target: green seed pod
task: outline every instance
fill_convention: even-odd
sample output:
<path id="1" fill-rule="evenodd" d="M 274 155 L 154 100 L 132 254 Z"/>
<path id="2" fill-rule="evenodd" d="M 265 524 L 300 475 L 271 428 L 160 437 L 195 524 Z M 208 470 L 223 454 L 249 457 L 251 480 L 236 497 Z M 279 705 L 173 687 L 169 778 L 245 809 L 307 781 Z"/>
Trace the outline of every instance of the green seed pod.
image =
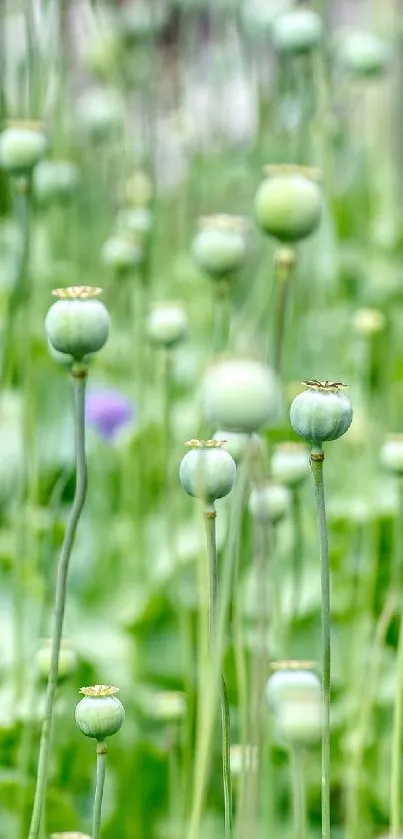
<path id="1" fill-rule="evenodd" d="M 97 90 L 95 89 L 87 92 L 80 100 L 78 104 L 76 121 L 79 133 L 96 142 L 109 139 L 119 133 L 123 127 L 124 123 L 124 111 L 122 101 L 114 90 L 103 89 Z"/>
<path id="2" fill-rule="evenodd" d="M 56 290 L 52 293 L 59 298 L 49 309 L 45 321 L 45 327 L 48 339 L 53 348 L 74 358 L 74 360 L 81 361 L 86 355 L 96 352 L 102 348 L 106 342 L 109 334 L 110 319 L 106 307 L 95 297 L 101 293 L 101 289 L 84 286 Z"/>
<path id="3" fill-rule="evenodd" d="M 248 507 L 251 516 L 257 520 L 269 523 L 276 524 L 289 513 L 291 500 L 289 490 L 280 484 L 268 483 L 264 485 L 255 487 L 250 492 Z"/>
<path id="4" fill-rule="evenodd" d="M 186 312 L 182 306 L 176 303 L 167 302 L 157 304 L 153 309 L 150 314 L 147 321 L 147 335 L 154 344 L 169 348 L 175 346 L 185 338 L 188 331 L 188 317 Z"/>
<path id="5" fill-rule="evenodd" d="M 303 481 L 310 472 L 309 457 L 306 447 L 300 443 L 289 442 L 278 445 L 275 450 L 271 462 L 271 471 L 273 478 L 291 487 L 296 487 Z"/>
<path id="6" fill-rule="evenodd" d="M 66 160 L 51 160 L 40 162 L 34 172 L 34 191 L 35 197 L 40 204 L 44 206 L 59 202 L 61 203 L 67 201 L 76 190 L 78 183 L 78 170 L 75 164 Z"/>
<path id="7" fill-rule="evenodd" d="M 350 401 L 340 390 L 342 383 L 323 382 L 311 381 L 302 382 L 309 388 L 293 400 L 290 411 L 290 418 L 292 427 L 297 434 L 308 442 L 321 445 L 323 442 L 335 440 L 345 434 L 352 422 L 353 413 Z"/>
<path id="8" fill-rule="evenodd" d="M 70 677 L 74 672 L 77 666 L 77 654 L 75 649 L 72 644 L 65 640 L 61 644 L 58 667 L 58 682 L 61 683 Z M 35 655 L 35 664 L 36 670 L 39 676 L 43 681 L 47 681 L 49 675 L 51 658 L 51 649 L 52 643 L 51 639 L 45 639 L 42 642 Z"/>
<path id="9" fill-rule="evenodd" d="M 336 57 L 340 65 L 348 72 L 356 77 L 369 78 L 374 78 L 382 76 L 387 69 L 390 62 L 390 51 L 387 45 L 375 35 L 369 32 L 361 31 L 346 31 L 339 33 L 336 37 Z"/>
<path id="10" fill-rule="evenodd" d="M 146 207 L 139 207 L 131 209 L 126 209 L 121 211 L 118 216 L 117 223 L 118 229 L 133 235 L 140 241 L 143 241 L 149 234 L 152 228 L 153 216 L 150 210 Z"/>
<path id="11" fill-rule="evenodd" d="M 235 432 L 254 433 L 277 418 L 280 410 L 281 398 L 278 382 L 274 372 L 266 365 L 256 360 L 232 358 L 218 362 L 207 371 L 202 387 L 202 403 L 205 416 L 208 420 L 216 425 Z"/>
<path id="12" fill-rule="evenodd" d="M 274 21 L 272 27 L 272 40 L 275 48 L 278 52 L 290 55 L 299 55 L 308 53 L 317 47 L 320 43 L 322 39 L 323 30 L 321 18 L 317 13 L 310 9 L 304 8 L 295 8 L 279 16 Z"/>
<path id="13" fill-rule="evenodd" d="M 398 476 L 403 476 L 403 435 L 389 435 L 386 439 L 381 447 L 380 454 L 381 463 L 384 468 Z"/>
<path id="14" fill-rule="evenodd" d="M 246 0 L 241 7 L 241 14 L 242 22 L 247 32 L 250 36 L 258 38 L 262 40 L 267 38 L 267 35 L 271 33 L 273 25 L 277 16 L 289 10 L 290 4 L 290 0 L 273 0 L 269 3 L 258 0 Z"/>
<path id="15" fill-rule="evenodd" d="M 151 203 L 153 198 L 154 190 L 152 181 L 145 171 L 139 170 L 135 170 L 125 183 L 121 198 L 130 208 L 147 208 Z"/>
<path id="16" fill-rule="evenodd" d="M 182 692 L 178 691 L 160 691 L 149 696 L 146 709 L 147 713 L 152 717 L 157 720 L 169 722 L 180 720 L 186 715 L 187 705 L 186 695 Z"/>
<path id="17" fill-rule="evenodd" d="M 266 168 L 267 176 L 258 189 L 255 200 L 255 211 L 257 220 L 263 231 L 283 242 L 296 242 L 305 238 L 312 234 L 319 225 L 322 209 L 322 194 L 313 170 L 295 166 L 281 165 Z"/>
<path id="18" fill-rule="evenodd" d="M 20 176 L 30 172 L 44 155 L 47 147 L 47 139 L 42 129 L 41 124 L 27 121 L 22 121 L 9 125 L 0 135 L 0 166 L 11 174 L 16 176 Z"/>
<path id="19" fill-rule="evenodd" d="M 219 430 L 213 435 L 213 439 L 218 440 L 223 442 L 223 446 L 231 455 L 237 465 L 242 461 L 246 453 L 251 442 L 251 435 L 247 433 L 223 430 Z M 253 435 L 253 444 L 257 447 L 263 448 L 263 441 L 257 435 Z"/>
<path id="20" fill-rule="evenodd" d="M 277 731 L 282 738 L 292 745 L 304 745 L 316 740 L 320 737 L 322 725 L 321 687 L 319 678 L 312 670 L 314 662 L 284 661 L 273 665 L 276 669 L 267 682 L 266 691 L 266 698 L 275 718 Z"/>
<path id="21" fill-rule="evenodd" d="M 120 689 L 104 685 L 96 685 L 94 686 L 81 688 L 80 692 L 84 694 L 84 698 L 76 705 L 75 718 L 77 726 L 84 735 L 101 741 L 118 732 L 124 722 L 125 714 L 123 705 L 115 695 Z"/>
<path id="22" fill-rule="evenodd" d="M 118 234 L 111 237 L 104 243 L 101 254 L 103 263 L 109 267 L 119 272 L 125 272 L 140 264 L 142 260 L 143 251 L 139 242 L 128 236 L 122 234 Z"/>
<path id="23" fill-rule="evenodd" d="M 214 215 L 199 219 L 199 229 L 193 241 L 192 248 L 192 254 L 194 261 L 199 268 L 213 279 L 222 279 L 241 268 L 245 260 L 247 252 L 246 227 L 244 219 L 228 215 Z"/>
<path id="24" fill-rule="evenodd" d="M 188 494 L 194 497 L 202 498 L 205 502 L 210 503 L 229 494 L 233 487 L 236 476 L 236 465 L 230 454 L 223 448 L 220 441 L 208 441 L 192 440 L 187 444 L 192 447 L 183 458 L 180 464 L 179 473 L 180 482 Z"/>
<path id="25" fill-rule="evenodd" d="M 168 20 L 169 14 L 169 5 L 158 0 L 150 5 L 149 0 L 137 0 L 137 2 L 125 4 L 120 7 L 119 14 L 119 22 L 121 31 L 123 36 L 129 43 L 139 41 L 147 40 L 152 34 L 156 34 L 164 27 Z"/>

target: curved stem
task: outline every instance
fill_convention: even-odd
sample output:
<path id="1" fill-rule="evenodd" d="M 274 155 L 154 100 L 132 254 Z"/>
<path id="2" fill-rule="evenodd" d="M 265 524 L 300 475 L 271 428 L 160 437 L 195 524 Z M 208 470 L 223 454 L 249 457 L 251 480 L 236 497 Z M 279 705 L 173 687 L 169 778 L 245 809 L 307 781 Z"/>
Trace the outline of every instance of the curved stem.
<path id="1" fill-rule="evenodd" d="M 301 749 L 297 746 L 291 748 L 290 758 L 291 762 L 292 786 L 292 793 L 294 812 L 294 839 L 305 839 L 306 833 L 306 793 L 303 762 L 303 754 Z"/>
<path id="2" fill-rule="evenodd" d="M 54 704 L 57 685 L 59 657 L 62 635 L 66 598 L 69 563 L 78 523 L 85 501 L 87 478 L 85 447 L 85 392 L 87 376 L 87 369 L 77 365 L 72 371 L 74 387 L 75 418 L 76 476 L 76 486 L 74 499 L 66 529 L 58 566 L 55 599 L 51 657 L 40 743 L 35 794 L 29 834 L 29 839 L 38 839 L 46 789 L 51 728 Z"/>
<path id="3" fill-rule="evenodd" d="M 100 835 L 101 821 L 102 802 L 105 778 L 106 771 L 107 749 L 106 743 L 102 742 L 97 742 L 96 752 L 97 756 L 96 783 L 93 812 L 93 820 L 92 839 L 99 839 Z"/>
<path id="4" fill-rule="evenodd" d="M 320 551 L 321 574 L 322 610 L 322 712 L 323 716 L 322 725 L 322 839 L 330 839 L 330 701 L 331 667 L 330 612 L 330 575 L 329 552 L 323 474 L 323 466 L 324 454 L 321 446 L 313 446 L 311 453 L 311 465 L 315 488 L 317 511 L 317 520 Z"/>
<path id="5" fill-rule="evenodd" d="M 225 839 L 231 839 L 233 827 L 232 820 L 232 789 L 230 769 L 230 715 L 227 691 L 224 675 L 221 674 L 220 696 L 221 724 L 222 768 L 224 800 L 225 828 Z M 215 655 L 217 651 L 218 607 L 218 571 L 216 537 L 216 513 L 214 505 L 207 505 L 204 514 L 210 570 L 209 626 L 211 648 Z"/>

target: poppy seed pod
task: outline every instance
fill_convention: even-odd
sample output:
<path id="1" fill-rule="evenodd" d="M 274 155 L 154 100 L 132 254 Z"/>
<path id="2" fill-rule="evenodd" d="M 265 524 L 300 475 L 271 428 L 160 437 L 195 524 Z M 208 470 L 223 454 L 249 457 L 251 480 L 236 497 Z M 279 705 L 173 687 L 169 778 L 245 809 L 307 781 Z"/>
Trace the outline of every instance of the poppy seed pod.
<path id="1" fill-rule="evenodd" d="M 103 263 L 114 270 L 122 272 L 126 271 L 140 264 L 142 259 L 142 248 L 138 242 L 122 234 L 118 234 L 109 238 L 103 245 L 101 254 Z"/>
<path id="2" fill-rule="evenodd" d="M 77 664 L 77 653 L 73 646 L 67 641 L 63 641 L 60 649 L 58 667 L 58 681 L 59 683 L 69 678 L 75 671 Z M 42 680 L 47 681 L 49 675 L 51 658 L 51 647 L 52 643 L 50 639 L 45 639 L 42 642 L 35 655 L 35 666 L 38 674 Z"/>
<path id="3" fill-rule="evenodd" d="M 324 442 L 335 440 L 345 434 L 351 424 L 353 415 L 351 402 L 339 389 L 343 387 L 342 383 L 322 382 L 311 380 L 303 382 L 308 388 L 293 400 L 290 411 L 290 418 L 292 427 L 297 434 L 308 442 L 320 445 Z"/>
<path id="4" fill-rule="evenodd" d="M 45 327 L 48 339 L 53 348 L 61 352 L 72 356 L 74 360 L 81 361 L 86 355 L 96 352 L 102 348 L 106 342 L 109 334 L 110 320 L 106 307 L 96 297 L 101 293 L 101 289 L 84 286 L 56 290 L 52 293 L 59 298 L 49 309 L 45 321 Z"/>
<path id="5" fill-rule="evenodd" d="M 309 52 L 318 46 L 321 41 L 323 28 L 320 16 L 313 10 L 306 8 L 295 8 L 278 16 L 274 21 L 272 27 L 272 38 L 275 49 L 279 52 L 290 55 L 301 55 Z"/>
<path id="6" fill-rule="evenodd" d="M 154 344 L 170 348 L 174 346 L 184 339 L 188 330 L 188 316 L 182 305 L 171 302 L 157 304 L 150 313 L 147 322 L 147 335 Z"/>
<path id="7" fill-rule="evenodd" d="M 322 725 L 321 687 L 319 677 L 312 670 L 314 662 L 285 661 L 273 664 L 275 671 L 268 680 L 266 687 L 266 698 L 275 718 L 277 731 L 283 739 L 293 745 L 303 745 L 318 739 L 321 733 Z"/>
<path id="8" fill-rule="evenodd" d="M 309 457 L 306 447 L 301 443 L 290 442 L 277 445 L 273 454 L 271 462 L 271 471 L 273 478 L 291 487 L 296 487 L 303 481 L 310 472 Z"/>
<path id="9" fill-rule="evenodd" d="M 381 447 L 380 454 L 380 458 L 382 466 L 391 472 L 398 476 L 403 476 L 403 435 L 389 435 L 386 439 Z"/>
<path id="10" fill-rule="evenodd" d="M 116 135 L 123 126 L 124 120 L 124 111 L 122 101 L 114 90 L 102 89 L 95 89 L 89 91 L 83 95 L 78 104 L 77 111 L 77 127 L 79 132 L 84 135 L 95 141 L 101 141 Z"/>
<path id="11" fill-rule="evenodd" d="M 84 698 L 77 704 L 75 712 L 75 720 L 78 727 L 84 735 L 101 741 L 118 732 L 124 722 L 125 714 L 124 707 L 115 694 L 120 690 L 117 688 L 104 685 L 96 685 L 94 686 L 81 688 L 79 692 L 84 694 Z"/>
<path id="12" fill-rule="evenodd" d="M 266 169 L 267 176 L 258 189 L 255 199 L 255 212 L 258 223 L 263 231 L 283 242 L 296 242 L 305 238 L 312 234 L 319 226 L 322 210 L 322 196 L 315 172 L 303 167 L 283 165 L 270 167 Z"/>
<path id="13" fill-rule="evenodd" d="M 200 219 L 199 224 L 199 229 L 192 243 L 192 256 L 197 266 L 213 279 L 222 279 L 242 267 L 247 252 L 246 228 L 244 219 L 228 215 L 214 215 Z"/>
<path id="14" fill-rule="evenodd" d="M 291 499 L 288 489 L 280 484 L 268 483 L 264 485 L 255 487 L 250 492 L 248 507 L 251 516 L 257 520 L 276 524 L 289 512 Z"/>
<path id="15" fill-rule="evenodd" d="M 36 167 L 34 173 L 34 191 L 35 197 L 39 203 L 44 206 L 57 202 L 61 203 L 69 199 L 76 189 L 78 182 L 78 171 L 75 164 L 66 160 L 46 160 L 40 162 Z"/>
<path id="16" fill-rule="evenodd" d="M 246 454 L 251 438 L 251 434 L 240 432 L 234 432 L 223 430 L 219 430 L 213 435 L 213 439 L 218 440 L 223 442 L 223 446 L 231 455 L 237 465 L 239 464 Z M 255 444 L 261 441 L 255 434 L 254 439 Z"/>
<path id="17" fill-rule="evenodd" d="M 179 474 L 180 482 L 188 494 L 194 497 L 202 498 L 205 502 L 210 503 L 229 494 L 233 487 L 236 476 L 236 465 L 229 452 L 224 449 L 220 441 L 212 440 L 208 441 L 192 440 L 187 444 L 191 447 L 180 463 Z"/>
<path id="18" fill-rule="evenodd" d="M 216 425 L 232 431 L 247 433 L 253 433 L 277 419 L 280 411 L 281 397 L 278 381 L 272 369 L 260 361 L 250 359 L 230 358 L 218 362 L 208 370 L 202 385 L 202 404 L 204 413 L 207 419 Z"/>
<path id="19" fill-rule="evenodd" d="M 340 65 L 353 76 L 365 78 L 375 78 L 383 75 L 390 61 L 390 51 L 387 45 L 375 35 L 373 33 L 364 31 L 346 31 L 339 33 L 336 37 L 336 57 Z"/>
<path id="20" fill-rule="evenodd" d="M 0 166 L 13 175 L 20 176 L 31 172 L 35 166 L 43 156 L 47 147 L 47 139 L 40 124 L 27 121 L 23 121 L 10 124 L 0 135 Z"/>

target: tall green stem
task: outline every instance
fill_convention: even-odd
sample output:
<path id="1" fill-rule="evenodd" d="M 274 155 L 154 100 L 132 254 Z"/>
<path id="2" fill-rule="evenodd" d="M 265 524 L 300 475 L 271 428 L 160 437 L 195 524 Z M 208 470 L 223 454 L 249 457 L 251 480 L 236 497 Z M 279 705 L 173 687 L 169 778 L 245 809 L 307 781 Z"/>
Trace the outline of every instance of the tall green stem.
<path id="1" fill-rule="evenodd" d="M 107 751 L 107 746 L 105 742 L 97 742 L 96 753 L 97 757 L 96 780 L 96 785 L 94 801 L 93 816 L 93 822 L 92 839 L 99 839 L 100 835 L 101 821 L 102 802 L 105 778 L 106 771 Z"/>
<path id="2" fill-rule="evenodd" d="M 293 532 L 292 559 L 292 568 L 293 582 L 292 589 L 293 593 L 292 598 L 292 615 L 294 619 L 297 617 L 299 608 L 302 584 L 303 552 L 303 531 L 302 522 L 301 499 L 300 491 L 299 487 L 293 487 L 291 495 L 291 509 Z"/>
<path id="3" fill-rule="evenodd" d="M 397 657 L 396 697 L 395 698 L 391 763 L 391 820 L 390 824 L 391 834 L 398 835 L 401 829 L 401 819 L 402 769 L 401 765 L 402 761 L 401 754 L 403 726 L 403 612 L 400 623 L 399 639 Z M 401 571 L 403 555 L 403 480 L 399 478 L 398 483 L 399 507 L 396 522 L 396 529 L 392 583 L 392 591 L 400 590 Z"/>
<path id="4" fill-rule="evenodd" d="M 20 179 L 16 185 L 16 192 L 15 211 L 20 233 L 20 243 L 13 288 L 9 296 L 5 318 L 5 331 L 3 339 L 1 375 L 0 383 L 3 388 L 9 381 L 11 375 L 12 357 L 15 347 L 15 335 L 16 319 L 20 310 L 24 305 L 28 310 L 30 289 L 27 274 L 30 246 L 31 214 L 32 206 L 32 178 L 30 173 Z M 28 336 L 24 335 L 25 340 L 28 341 Z"/>
<path id="5" fill-rule="evenodd" d="M 280 377 L 282 370 L 282 365 L 285 342 L 286 323 L 287 317 L 289 296 L 290 292 L 292 277 L 292 270 L 295 260 L 295 255 L 292 249 L 284 248 L 280 248 L 275 257 L 277 294 L 278 298 L 276 318 L 274 330 L 273 365 L 276 372 Z"/>
<path id="6" fill-rule="evenodd" d="M 75 438 L 76 462 L 76 486 L 73 504 L 67 525 L 59 560 L 56 585 L 51 657 L 40 743 L 35 794 L 29 834 L 29 839 L 38 839 L 45 797 L 47 781 L 51 727 L 57 685 L 59 657 L 62 635 L 66 599 L 68 570 L 77 527 L 84 504 L 86 492 L 87 478 L 85 447 L 85 394 L 87 375 L 87 369 L 78 365 L 73 367 Z"/>
<path id="7" fill-rule="evenodd" d="M 292 786 L 292 793 L 294 812 L 294 839 L 305 839 L 306 833 L 306 824 L 307 820 L 306 813 L 306 794 L 302 750 L 297 746 L 291 748 L 290 758 L 291 760 Z"/>
<path id="8" fill-rule="evenodd" d="M 227 280 L 214 281 L 213 304 L 213 353 L 216 354 L 224 351 L 227 345 L 229 336 L 229 285 Z"/>
<path id="9" fill-rule="evenodd" d="M 224 675 L 221 673 L 220 697 L 221 723 L 222 760 L 225 824 L 225 839 L 231 839 L 233 830 L 232 815 L 232 790 L 230 768 L 230 715 L 228 697 Z M 217 650 L 218 606 L 218 571 L 216 537 L 216 513 L 214 505 L 207 505 L 204 514 L 210 570 L 210 603 L 209 620 L 210 642 L 211 648 L 216 654 Z"/>
<path id="10" fill-rule="evenodd" d="M 330 571 L 328 537 L 323 476 L 323 465 L 324 455 L 321 445 L 312 447 L 310 459 L 315 488 L 317 511 L 317 520 L 320 551 L 321 573 L 322 611 L 322 711 L 323 715 L 322 726 L 322 839 L 330 839 L 330 703 L 331 669 L 330 609 Z"/>

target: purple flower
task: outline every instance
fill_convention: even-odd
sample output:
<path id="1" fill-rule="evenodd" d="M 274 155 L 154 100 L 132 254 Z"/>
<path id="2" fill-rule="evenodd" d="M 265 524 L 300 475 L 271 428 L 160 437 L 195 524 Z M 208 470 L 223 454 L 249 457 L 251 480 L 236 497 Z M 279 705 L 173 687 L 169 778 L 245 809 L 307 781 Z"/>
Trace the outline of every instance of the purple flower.
<path id="1" fill-rule="evenodd" d="M 133 406 L 130 402 L 123 394 L 118 391 L 107 389 L 97 389 L 89 393 L 86 403 L 86 419 L 89 425 L 94 426 L 102 437 L 111 442 L 121 428 L 125 426 L 133 418 L 134 412 Z"/>

